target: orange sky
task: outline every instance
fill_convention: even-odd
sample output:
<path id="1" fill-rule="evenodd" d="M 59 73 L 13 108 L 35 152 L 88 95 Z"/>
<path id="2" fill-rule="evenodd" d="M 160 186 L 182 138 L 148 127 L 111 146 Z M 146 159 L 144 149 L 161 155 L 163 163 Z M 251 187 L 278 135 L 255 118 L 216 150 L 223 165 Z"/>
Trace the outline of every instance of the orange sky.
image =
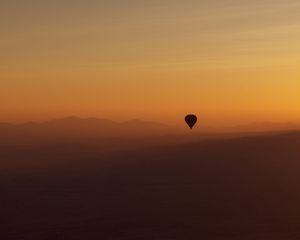
<path id="1" fill-rule="evenodd" d="M 101 1 L 91 0 L 55 0 L 51 1 L 41 0 L 15 1 L 5 0 L 0 3 L 0 121 L 15 121 L 42 120 L 70 115 L 103 117 L 122 120 L 136 118 L 175 123 L 181 121 L 185 113 L 192 112 L 197 113 L 204 124 L 216 126 L 256 121 L 300 121 L 300 2 L 296 0 L 254 0 L 250 1 L 236 0 L 206 0 L 202 1 L 156 0 Z"/>

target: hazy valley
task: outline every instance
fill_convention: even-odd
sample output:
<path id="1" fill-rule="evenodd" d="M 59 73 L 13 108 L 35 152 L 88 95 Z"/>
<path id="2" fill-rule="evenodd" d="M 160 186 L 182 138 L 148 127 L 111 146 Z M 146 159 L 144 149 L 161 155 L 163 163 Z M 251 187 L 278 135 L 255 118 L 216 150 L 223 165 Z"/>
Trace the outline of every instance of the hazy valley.
<path id="1" fill-rule="evenodd" d="M 102 135 L 98 137 L 87 135 L 85 131 L 78 132 L 78 118 L 75 125 L 67 124 L 64 131 L 53 132 L 53 122 L 44 126 L 34 126 L 34 130 L 21 131 L 15 128 L 6 130 L 7 137 L 15 136 L 13 142 L 5 142 L 2 137 L 0 156 L 1 160 L 1 180 L 0 187 L 1 203 L 0 212 L 2 220 L 0 235 L 4 240 L 93 239 L 239 239 L 300 239 L 300 209 L 299 205 L 300 195 L 299 183 L 300 179 L 300 133 L 295 131 L 278 133 L 274 132 L 263 133 L 233 134 L 185 134 L 177 132 L 163 125 L 150 124 L 151 128 L 146 123 L 135 121 L 137 125 L 141 124 L 138 134 L 128 136 L 124 129 L 125 135 Z M 100 125 L 93 126 L 89 123 L 90 129 L 89 134 L 93 134 Z M 27 132 L 32 133 L 30 140 L 24 142 Z M 131 129 L 128 125 L 137 127 L 131 122 L 123 128 Z M 41 133 L 50 135 L 41 138 Z M 25 127 L 31 129 L 33 125 Z"/>

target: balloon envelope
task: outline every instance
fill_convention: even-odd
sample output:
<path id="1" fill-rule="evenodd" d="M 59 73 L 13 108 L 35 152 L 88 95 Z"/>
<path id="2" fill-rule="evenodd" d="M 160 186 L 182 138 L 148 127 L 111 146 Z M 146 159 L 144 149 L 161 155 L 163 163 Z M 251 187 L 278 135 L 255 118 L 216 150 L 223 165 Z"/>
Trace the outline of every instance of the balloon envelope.
<path id="1" fill-rule="evenodd" d="M 197 122 L 197 116 L 193 114 L 190 114 L 185 117 L 185 121 L 190 128 L 191 130 Z"/>

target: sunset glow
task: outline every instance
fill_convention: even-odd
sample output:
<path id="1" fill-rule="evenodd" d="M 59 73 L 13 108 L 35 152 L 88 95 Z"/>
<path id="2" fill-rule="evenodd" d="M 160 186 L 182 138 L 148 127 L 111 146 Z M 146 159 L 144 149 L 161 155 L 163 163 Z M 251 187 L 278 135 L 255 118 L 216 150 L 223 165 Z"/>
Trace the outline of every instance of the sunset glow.
<path id="1" fill-rule="evenodd" d="M 201 122 L 206 125 L 220 126 L 258 121 L 283 121 L 300 122 L 300 2 L 296 0 L 285 0 L 249 1 L 233 0 L 187 1 L 169 0 L 89 1 L 77 0 L 31 1 L 0 1 L 0 121 L 37 121 L 70 115 L 102 117 L 120 120 L 135 118 L 165 122 L 178 123 L 186 113 L 192 112 L 198 114 Z"/>

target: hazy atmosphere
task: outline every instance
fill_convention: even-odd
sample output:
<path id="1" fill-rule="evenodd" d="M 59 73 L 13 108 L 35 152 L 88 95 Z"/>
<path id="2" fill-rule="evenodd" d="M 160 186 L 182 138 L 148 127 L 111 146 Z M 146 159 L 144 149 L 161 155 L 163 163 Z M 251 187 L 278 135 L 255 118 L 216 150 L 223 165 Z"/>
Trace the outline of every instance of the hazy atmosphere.
<path id="1" fill-rule="evenodd" d="M 179 123 L 185 113 L 194 112 L 200 115 L 203 124 L 212 126 L 231 125 L 256 121 L 300 121 L 299 95 L 300 59 L 300 3 L 296 0 L 280 0 L 250 1 L 232 0 L 188 1 L 170 0 L 86 1 L 80 0 L 68 1 L 2 0 L 0 4 L 0 102 L 0 121 L 19 122 L 32 120 L 39 121 L 70 116 L 110 118 L 114 120 L 128 120 L 134 118 L 164 122 Z"/>
<path id="2" fill-rule="evenodd" d="M 0 240 L 226 240 L 300 240 L 300 233 L 300 4 L 300 0 L 110 0 L 0 0 Z"/>

